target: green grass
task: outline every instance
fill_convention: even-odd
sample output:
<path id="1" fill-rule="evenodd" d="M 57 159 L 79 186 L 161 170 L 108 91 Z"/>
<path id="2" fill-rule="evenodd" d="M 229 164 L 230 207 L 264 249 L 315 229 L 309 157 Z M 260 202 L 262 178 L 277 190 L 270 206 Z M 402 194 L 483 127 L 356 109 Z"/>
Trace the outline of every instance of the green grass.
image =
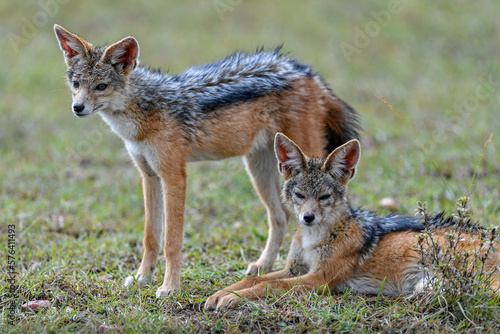
<path id="1" fill-rule="evenodd" d="M 15 327 L 7 325 L 7 277 L 2 265 L 0 289 L 2 312 L 1 332 L 94 332 L 102 324 L 120 328 L 125 332 L 353 331 L 358 332 L 385 331 L 445 332 L 458 331 L 499 331 L 500 313 L 498 298 L 484 298 L 463 306 L 463 312 L 409 298 L 389 298 L 345 293 L 324 297 L 283 298 L 244 304 L 238 310 L 204 313 L 203 302 L 211 294 L 241 278 L 248 263 L 258 258 L 267 234 L 265 211 L 253 189 L 240 159 L 189 165 L 182 292 L 160 301 L 153 297 L 165 267 L 160 258 L 156 282 L 150 288 L 125 290 L 121 285 L 125 277 L 137 269 L 142 251 L 143 206 L 139 177 L 119 140 L 98 117 L 79 120 L 70 114 L 70 94 L 64 83 L 65 65 L 51 28 L 56 22 L 96 44 L 110 43 L 132 34 L 141 44 L 141 62 L 179 73 L 188 66 L 215 60 L 237 49 L 251 50 L 262 45 L 269 47 L 284 43 L 284 49 L 303 62 L 312 64 L 340 96 L 358 110 L 363 120 L 362 156 L 356 179 L 350 185 L 353 204 L 376 210 L 381 197 L 395 197 L 400 212 L 413 214 L 416 201 L 427 201 L 430 210 L 453 212 L 455 199 L 467 192 L 485 140 L 493 133 L 472 187 L 473 217 L 487 226 L 499 225 L 500 203 L 500 150 L 497 137 L 500 127 L 500 76 L 497 14 L 500 4 L 493 1 L 437 3 L 433 1 L 408 1 L 370 41 L 348 60 L 339 46 L 344 42 L 353 46 L 358 35 L 373 18 L 371 11 L 387 10 L 387 3 L 367 1 L 346 2 L 266 1 L 225 1 L 140 3 L 128 2 L 70 2 L 57 7 L 31 36 L 23 35 L 23 26 L 42 11 L 39 3 L 1 2 L 0 9 L 2 64 L 0 71 L 0 250 L 4 257 L 7 251 L 7 224 L 16 226 L 17 303 L 38 299 L 51 300 L 52 308 L 36 313 L 17 311 Z M 403 121 L 373 94 L 384 96 L 402 116 Z M 17 51 L 11 44 L 12 33 L 25 38 Z M 283 247 L 275 268 L 283 267 L 288 247 Z M 403 122 L 408 123 L 429 152 L 429 157 Z M 219 16 L 214 5 L 231 4 L 230 9 Z M 480 88 L 485 77 L 494 82 L 487 92 Z M 291 222 L 287 242 L 295 229 Z"/>

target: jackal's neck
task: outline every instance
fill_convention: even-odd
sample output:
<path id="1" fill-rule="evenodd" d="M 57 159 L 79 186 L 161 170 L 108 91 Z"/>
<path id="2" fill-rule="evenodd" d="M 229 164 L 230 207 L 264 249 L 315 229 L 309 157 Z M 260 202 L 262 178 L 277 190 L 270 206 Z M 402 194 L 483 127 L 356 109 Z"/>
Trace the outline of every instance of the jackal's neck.
<path id="1" fill-rule="evenodd" d="M 130 117 L 127 113 L 121 112 L 104 111 L 99 113 L 103 120 L 110 126 L 111 130 L 124 140 L 127 141 L 134 141 L 138 139 L 138 122 L 136 118 Z"/>
<path id="2" fill-rule="evenodd" d="M 128 85 L 129 101 L 132 105 L 140 108 L 143 112 L 148 113 L 161 109 L 167 108 L 169 100 L 168 96 L 173 93 L 172 88 L 167 75 L 159 71 L 153 72 L 146 68 L 142 67 L 138 67 L 135 71 L 130 74 Z"/>
<path id="3" fill-rule="evenodd" d="M 168 99 L 169 91 L 167 80 L 167 76 L 160 73 L 154 73 L 145 68 L 139 67 L 130 74 L 123 90 L 117 92 L 118 97 L 114 100 L 109 109 L 101 112 L 101 115 L 105 122 L 108 123 L 112 130 L 123 139 L 129 141 L 138 140 L 138 136 L 140 128 L 140 123 L 145 124 L 149 122 L 148 118 L 156 113 L 168 111 L 170 104 Z"/>
<path id="4" fill-rule="evenodd" d="M 352 217 L 353 217 L 353 210 L 349 201 L 347 198 L 342 198 L 335 204 L 335 208 L 325 217 L 328 221 L 328 225 L 333 225 L 340 221 L 343 221 Z"/>

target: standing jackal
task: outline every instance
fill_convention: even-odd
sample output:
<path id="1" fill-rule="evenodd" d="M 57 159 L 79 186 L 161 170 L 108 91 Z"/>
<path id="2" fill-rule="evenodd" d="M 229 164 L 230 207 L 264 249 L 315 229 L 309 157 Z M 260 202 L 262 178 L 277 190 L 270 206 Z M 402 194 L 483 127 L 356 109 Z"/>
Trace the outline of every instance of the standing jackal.
<path id="1" fill-rule="evenodd" d="M 164 250 L 166 265 L 164 280 L 156 295 L 160 296 L 180 288 L 180 277 L 186 183 L 186 163 L 190 161 L 217 160 L 234 156 L 243 156 L 250 177 L 268 212 L 269 234 L 265 248 L 259 259 L 248 267 L 248 274 L 264 271 L 270 271 L 282 242 L 288 218 L 288 214 L 279 197 L 279 179 L 273 149 L 274 134 L 279 131 L 293 138 L 310 155 L 325 156 L 327 152 L 353 138 L 357 137 L 358 123 L 355 111 L 330 91 L 322 80 L 311 68 L 281 54 L 279 48 L 271 52 L 258 51 L 252 54 L 237 53 L 210 64 L 190 68 L 180 75 L 170 76 L 138 65 L 139 45 L 133 37 L 127 37 L 107 47 L 96 47 L 56 24 L 54 30 L 67 65 L 67 82 L 71 90 L 73 99 L 72 110 L 76 116 L 82 117 L 98 113 L 123 140 L 142 177 L 145 207 L 144 254 L 137 275 L 126 279 L 125 285 L 130 286 L 136 278 L 140 287 L 151 281 L 160 249 L 163 230 L 165 235 Z"/>
<path id="2" fill-rule="evenodd" d="M 360 155 L 360 148 L 358 140 L 352 140 L 333 151 L 326 159 L 308 158 L 296 144 L 282 134 L 276 134 L 275 146 L 278 168 L 285 180 L 282 193 L 285 202 L 298 218 L 299 222 L 288 256 L 285 269 L 265 275 L 247 278 L 216 293 L 206 301 L 205 309 L 213 309 L 237 304 L 241 298 L 253 299 L 264 298 L 269 293 L 282 292 L 291 290 L 316 292 L 339 291 L 350 289 L 360 293 L 375 294 L 380 293 L 395 296 L 421 290 L 426 284 L 426 278 L 419 262 L 421 254 L 414 246 L 417 242 L 417 237 L 424 228 L 419 219 L 399 216 L 378 217 L 372 213 L 352 208 L 347 197 L 347 185 L 354 176 Z M 440 213 L 429 220 L 435 240 L 444 248 L 448 245 L 446 234 L 454 222 Z M 482 251 L 477 231 L 464 229 L 454 251 Z M 485 263 L 486 271 L 493 270 L 500 260 L 499 244 L 497 240 L 489 258 Z M 497 290 L 500 285 L 498 268 L 491 278 L 491 287 Z M 453 226 L 458 229 L 463 227 Z"/>

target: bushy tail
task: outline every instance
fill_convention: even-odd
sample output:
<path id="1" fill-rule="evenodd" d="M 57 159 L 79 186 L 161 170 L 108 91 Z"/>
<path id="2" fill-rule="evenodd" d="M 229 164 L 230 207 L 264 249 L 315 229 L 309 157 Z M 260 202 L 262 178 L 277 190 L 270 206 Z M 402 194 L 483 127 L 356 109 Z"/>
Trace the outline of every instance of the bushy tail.
<path id="1" fill-rule="evenodd" d="M 357 112 L 346 102 L 338 98 L 332 93 L 331 97 L 328 98 L 325 105 L 328 110 L 325 121 L 326 131 L 327 145 L 325 148 L 328 153 L 332 152 L 333 150 L 352 139 L 359 139 L 359 132 L 361 129 L 361 124 Z"/>

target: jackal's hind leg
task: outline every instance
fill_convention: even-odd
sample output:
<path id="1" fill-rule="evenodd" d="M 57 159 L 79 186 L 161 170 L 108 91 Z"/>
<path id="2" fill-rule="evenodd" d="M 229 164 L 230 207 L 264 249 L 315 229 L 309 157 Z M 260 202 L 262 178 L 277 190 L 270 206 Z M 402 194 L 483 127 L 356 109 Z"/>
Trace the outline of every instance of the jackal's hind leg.
<path id="1" fill-rule="evenodd" d="M 263 252 L 257 261 L 250 264 L 247 270 L 247 275 L 256 274 L 269 273 L 275 261 L 285 235 L 289 214 L 287 210 L 282 203 L 280 197 L 280 190 L 279 175 L 277 167 L 277 161 L 275 157 L 271 138 L 268 144 L 253 148 L 251 152 L 244 157 L 244 161 L 248 172 L 251 178 L 253 185 L 267 209 L 269 229 L 267 242 Z"/>

